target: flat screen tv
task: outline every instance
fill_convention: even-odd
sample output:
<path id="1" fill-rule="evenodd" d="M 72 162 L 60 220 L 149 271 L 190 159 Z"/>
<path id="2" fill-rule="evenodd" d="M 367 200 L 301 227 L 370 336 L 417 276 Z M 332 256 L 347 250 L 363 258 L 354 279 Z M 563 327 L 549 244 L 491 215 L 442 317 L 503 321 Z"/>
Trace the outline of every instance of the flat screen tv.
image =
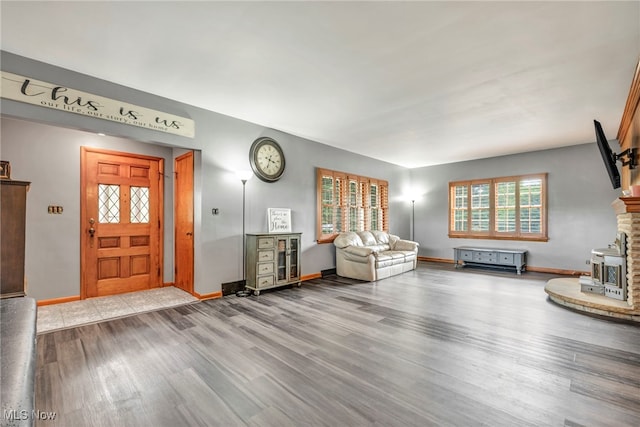
<path id="1" fill-rule="evenodd" d="M 620 174 L 616 162 L 616 157 L 611 149 L 603 131 L 601 124 L 596 119 L 594 121 L 596 140 L 598 146 L 608 174 L 614 189 L 620 188 L 621 185 L 620 180 Z"/>

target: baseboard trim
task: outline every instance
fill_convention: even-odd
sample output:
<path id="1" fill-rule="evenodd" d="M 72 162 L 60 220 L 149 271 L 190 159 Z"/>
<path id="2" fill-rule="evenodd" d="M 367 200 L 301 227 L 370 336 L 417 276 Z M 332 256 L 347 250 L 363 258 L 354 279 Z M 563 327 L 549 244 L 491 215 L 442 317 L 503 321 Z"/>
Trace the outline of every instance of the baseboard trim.
<path id="1" fill-rule="evenodd" d="M 570 270 L 562 269 L 551 268 L 531 266 L 527 265 L 525 270 L 529 271 L 545 273 L 562 275 L 577 276 L 585 275 L 589 275 L 592 273 L 585 271 Z"/>
<path id="2" fill-rule="evenodd" d="M 428 257 L 419 256 L 417 257 L 418 261 L 435 262 L 444 263 L 448 263 L 453 264 L 453 260 L 451 259 Z"/>
<path id="3" fill-rule="evenodd" d="M 42 300 L 38 300 L 37 302 L 37 306 L 42 306 L 58 304 L 76 301 L 78 301 L 81 299 L 79 295 L 75 296 L 63 297 L 58 298 Z"/>
<path id="4" fill-rule="evenodd" d="M 545 273 L 552 274 L 564 275 L 573 276 L 590 275 L 590 273 L 586 271 L 571 270 L 554 268 L 540 267 L 536 266 L 526 265 L 526 271 Z M 418 261 L 435 262 L 452 264 L 455 262 L 451 259 L 418 256 Z"/>
<path id="5" fill-rule="evenodd" d="M 301 281 L 306 281 L 314 279 L 321 278 L 322 277 L 322 273 L 311 273 L 313 274 L 305 275 L 301 276 Z"/>
<path id="6" fill-rule="evenodd" d="M 196 292 L 193 292 L 193 295 L 201 301 L 206 300 L 222 298 L 223 294 L 222 295 L 222 291 L 217 291 L 219 292 L 215 292 L 206 294 L 200 294 Z"/>

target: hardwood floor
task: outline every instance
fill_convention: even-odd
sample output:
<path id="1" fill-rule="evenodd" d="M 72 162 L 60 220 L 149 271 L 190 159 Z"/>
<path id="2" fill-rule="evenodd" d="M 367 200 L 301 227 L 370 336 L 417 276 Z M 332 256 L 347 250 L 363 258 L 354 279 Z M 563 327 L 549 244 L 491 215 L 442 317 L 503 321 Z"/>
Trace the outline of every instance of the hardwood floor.
<path id="1" fill-rule="evenodd" d="M 491 273 L 469 269 L 454 270 L 451 265 L 420 262 L 418 270 L 370 284 L 334 277 L 308 281 L 301 288 L 279 289 L 250 298 L 229 297 L 51 333 L 38 336 L 38 367 L 36 383 L 36 410 L 57 412 L 55 420 L 36 422 L 40 426 L 456 426 L 640 426 L 640 328 L 635 325 L 604 320 L 573 312 L 549 302 L 543 289 L 549 275 L 526 273 L 520 277 L 508 272 Z"/>

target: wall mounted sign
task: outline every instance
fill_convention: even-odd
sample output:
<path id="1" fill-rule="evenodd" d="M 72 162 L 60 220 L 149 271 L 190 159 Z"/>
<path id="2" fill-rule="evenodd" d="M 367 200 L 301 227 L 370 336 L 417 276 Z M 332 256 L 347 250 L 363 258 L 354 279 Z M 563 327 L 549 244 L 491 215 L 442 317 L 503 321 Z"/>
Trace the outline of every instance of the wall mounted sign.
<path id="1" fill-rule="evenodd" d="M 287 208 L 268 208 L 268 213 L 267 217 L 268 221 L 268 233 L 291 232 L 291 210 Z"/>
<path id="2" fill-rule="evenodd" d="M 195 124 L 193 120 L 111 99 L 65 87 L 6 72 L 1 71 L 1 97 L 53 109 L 60 110 L 100 119 L 112 121 L 192 138 L 195 134 Z"/>

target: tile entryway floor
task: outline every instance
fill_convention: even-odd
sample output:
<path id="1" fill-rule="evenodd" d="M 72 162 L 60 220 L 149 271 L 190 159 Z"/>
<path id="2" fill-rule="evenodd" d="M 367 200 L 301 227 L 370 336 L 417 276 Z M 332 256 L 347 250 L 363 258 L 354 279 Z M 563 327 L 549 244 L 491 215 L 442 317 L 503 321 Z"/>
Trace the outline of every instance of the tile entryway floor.
<path id="1" fill-rule="evenodd" d="M 37 310 L 37 330 L 38 334 L 117 318 L 150 311 L 198 302 L 197 298 L 173 286 L 104 297 L 100 297 L 60 304 L 41 306 Z"/>

